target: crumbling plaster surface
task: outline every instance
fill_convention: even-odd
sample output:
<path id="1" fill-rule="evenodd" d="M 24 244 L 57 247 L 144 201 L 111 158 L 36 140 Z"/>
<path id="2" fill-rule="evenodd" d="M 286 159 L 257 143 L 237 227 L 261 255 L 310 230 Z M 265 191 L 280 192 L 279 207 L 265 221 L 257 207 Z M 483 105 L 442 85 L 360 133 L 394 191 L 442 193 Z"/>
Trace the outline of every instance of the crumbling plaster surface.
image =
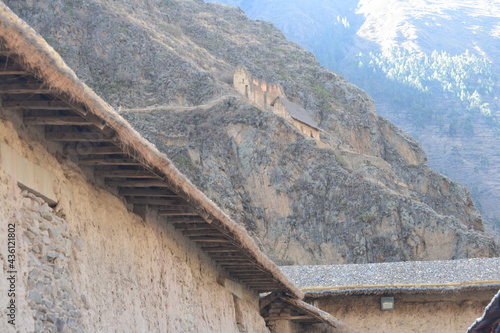
<path id="1" fill-rule="evenodd" d="M 223 274 L 205 254 L 169 225 L 160 222 L 150 213 L 143 219 L 127 210 L 121 199 L 107 191 L 88 182 L 85 175 L 65 158 L 49 153 L 43 143 L 32 138 L 43 134 L 32 130 L 29 134 L 19 129 L 21 125 L 2 120 L 3 114 L 0 110 L 0 142 L 6 144 L 30 161 L 49 171 L 55 176 L 54 189 L 60 203 L 53 209 L 38 198 L 19 188 L 13 178 L 0 169 L 0 245 L 0 263 L 3 267 L 3 277 L 7 270 L 7 223 L 16 223 L 16 249 L 18 269 L 16 327 L 7 326 L 8 332 L 59 331 L 84 332 L 240 332 L 236 326 L 233 295 L 227 288 L 217 282 L 217 277 Z M 240 299 L 239 306 L 244 314 L 245 326 L 249 332 L 269 332 L 258 312 L 258 295 L 245 287 L 239 287 L 238 292 Z M 0 303 L 3 308 L 8 301 L 6 294 L 8 280 L 0 279 Z M 0 315 L 1 327 L 8 321 L 3 310 Z M 50 152 L 56 152 L 58 148 L 49 146 Z"/>
<path id="2" fill-rule="evenodd" d="M 383 296 L 394 296 L 394 310 L 380 311 L 380 296 L 353 295 L 349 296 L 337 296 L 333 297 L 327 296 L 316 300 L 312 303 L 323 310 L 332 314 L 344 324 L 341 333 L 352 333 L 374 331 L 388 333 L 411 332 L 465 332 L 475 319 L 481 316 L 486 306 L 497 291 L 463 291 L 454 293 L 428 294 L 409 294 L 387 295 Z M 314 329 L 306 331 L 310 333 L 319 333 L 323 331 Z"/>

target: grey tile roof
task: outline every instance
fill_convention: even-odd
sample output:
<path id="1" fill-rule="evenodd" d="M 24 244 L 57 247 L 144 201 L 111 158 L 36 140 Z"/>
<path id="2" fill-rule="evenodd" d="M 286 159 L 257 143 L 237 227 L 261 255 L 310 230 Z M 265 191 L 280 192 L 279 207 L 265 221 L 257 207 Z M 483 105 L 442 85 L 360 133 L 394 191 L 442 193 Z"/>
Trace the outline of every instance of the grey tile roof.
<path id="1" fill-rule="evenodd" d="M 285 266 L 279 267 L 299 288 L 306 292 L 333 291 L 339 292 L 362 289 L 365 291 L 389 288 L 411 289 L 412 288 L 425 289 L 445 287 L 456 288 L 466 285 L 473 286 L 491 286 L 491 288 L 500 288 L 500 258 L 477 258 L 468 259 L 441 261 L 421 261 L 363 264 L 329 265 L 299 266 Z"/>
<path id="2" fill-rule="evenodd" d="M 289 113 L 292 118 L 314 128 L 319 130 L 318 124 L 311 116 L 309 112 L 297 104 L 294 103 L 285 98 L 283 98 L 279 97 L 279 99 L 283 104 Z"/>

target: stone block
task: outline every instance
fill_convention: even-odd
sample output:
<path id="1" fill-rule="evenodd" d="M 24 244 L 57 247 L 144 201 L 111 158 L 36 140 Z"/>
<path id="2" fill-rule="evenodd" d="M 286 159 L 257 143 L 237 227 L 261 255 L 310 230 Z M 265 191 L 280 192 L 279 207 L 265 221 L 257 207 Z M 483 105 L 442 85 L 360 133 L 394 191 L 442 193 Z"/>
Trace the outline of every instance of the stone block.
<path id="1" fill-rule="evenodd" d="M 37 304 L 43 304 L 43 300 L 41 294 L 38 292 L 33 290 L 29 292 L 29 296 L 31 300 L 32 300 Z"/>
<path id="2" fill-rule="evenodd" d="M 50 261 L 52 261 L 59 257 L 59 253 L 55 252 L 48 252 L 47 255 L 47 259 Z"/>

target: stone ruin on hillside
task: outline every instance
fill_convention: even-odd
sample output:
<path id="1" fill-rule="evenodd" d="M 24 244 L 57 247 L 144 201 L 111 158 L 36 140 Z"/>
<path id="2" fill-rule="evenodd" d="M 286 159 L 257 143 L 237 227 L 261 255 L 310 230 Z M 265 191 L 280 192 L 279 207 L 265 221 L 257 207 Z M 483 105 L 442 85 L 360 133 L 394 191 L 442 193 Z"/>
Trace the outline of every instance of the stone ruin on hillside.
<path id="1" fill-rule="evenodd" d="M 254 104 L 264 110 L 268 110 L 285 119 L 295 126 L 302 134 L 317 141 L 320 141 L 320 129 L 317 122 L 313 118 L 309 112 L 299 105 L 288 100 L 279 84 L 270 84 L 263 80 L 251 76 L 244 67 L 240 66 L 235 70 L 233 83 L 235 90 Z"/>

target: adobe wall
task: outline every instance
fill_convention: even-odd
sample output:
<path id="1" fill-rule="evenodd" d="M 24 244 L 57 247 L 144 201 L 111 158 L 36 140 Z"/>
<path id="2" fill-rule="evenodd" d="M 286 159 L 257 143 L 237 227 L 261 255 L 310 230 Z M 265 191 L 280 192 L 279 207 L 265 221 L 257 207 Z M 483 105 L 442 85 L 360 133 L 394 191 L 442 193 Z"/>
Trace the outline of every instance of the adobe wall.
<path id="1" fill-rule="evenodd" d="M 476 319 L 481 316 L 485 308 L 497 291 L 472 291 L 458 293 L 399 295 L 390 295 L 395 297 L 395 310 L 385 311 L 380 310 L 380 296 L 365 296 L 361 295 L 343 296 L 328 296 L 317 299 L 312 304 L 331 314 L 344 324 L 340 332 L 346 333 L 369 332 L 397 333 L 404 332 L 465 332 Z M 319 333 L 323 331 L 312 328 L 303 333 Z"/>
<path id="2" fill-rule="evenodd" d="M 54 211 L 44 200 L 18 187 L 13 177 L 0 166 L 0 263 L 2 270 L 0 287 L 0 331 L 5 332 L 183 332 L 238 332 L 242 329 L 251 332 L 269 332 L 258 310 L 258 295 L 240 284 L 226 280 L 225 286 L 216 282 L 219 275 L 224 275 L 206 255 L 169 225 L 159 222 L 151 212 L 143 219 L 129 211 L 120 199 L 102 188 L 92 185 L 74 164 L 59 154 L 58 146 L 39 142 L 42 132 L 30 127 L 30 134 L 20 130 L 20 117 L 13 123 L 3 120 L 5 115 L 0 109 L 0 144 L 10 146 L 27 164 L 34 163 L 54 176 L 53 189 L 59 203 Z M 9 227 L 14 226 L 15 246 L 14 281 L 7 280 L 4 276 L 9 276 L 8 247 Z M 9 319 L 5 310 L 11 299 L 15 301 L 15 327 L 6 323 Z M 7 292 L 13 286 L 16 297 L 10 297 Z M 238 304 L 238 319 L 235 318 L 235 298 Z"/>

